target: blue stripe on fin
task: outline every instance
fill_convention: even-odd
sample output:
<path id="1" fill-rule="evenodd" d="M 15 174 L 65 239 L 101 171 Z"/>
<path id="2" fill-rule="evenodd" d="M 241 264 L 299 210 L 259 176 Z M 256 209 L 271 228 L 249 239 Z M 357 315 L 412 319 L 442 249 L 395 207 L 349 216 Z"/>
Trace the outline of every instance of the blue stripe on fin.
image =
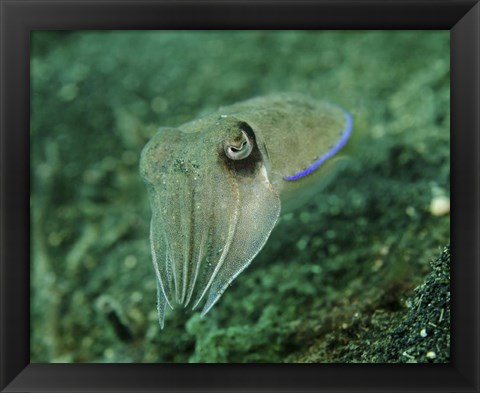
<path id="1" fill-rule="evenodd" d="M 291 176 L 284 177 L 284 180 L 291 181 L 297 180 L 303 177 L 308 175 L 323 164 L 327 160 L 336 154 L 340 149 L 344 147 L 350 137 L 353 126 L 353 121 L 352 116 L 348 112 L 343 110 L 345 117 L 346 121 L 346 125 L 338 142 L 328 151 L 311 165 L 305 169 Z"/>

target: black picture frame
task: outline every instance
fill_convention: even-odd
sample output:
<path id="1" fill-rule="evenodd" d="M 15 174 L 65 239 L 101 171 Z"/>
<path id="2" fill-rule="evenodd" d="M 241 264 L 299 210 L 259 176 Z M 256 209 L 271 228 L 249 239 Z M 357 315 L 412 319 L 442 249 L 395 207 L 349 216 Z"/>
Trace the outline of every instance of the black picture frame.
<path id="1" fill-rule="evenodd" d="M 1 259 L 0 284 L 1 303 L 0 386 L 2 392 L 92 392 L 237 391 L 265 391 L 274 392 L 297 391 L 395 391 L 478 392 L 480 388 L 478 372 L 480 368 L 479 332 L 480 328 L 479 225 L 480 50 L 480 3 L 471 0 L 391 1 L 362 0 L 312 1 L 187 1 L 101 0 L 94 1 L 0 0 L 1 52 L 1 110 L 0 255 Z M 30 33 L 34 30 L 71 30 L 76 29 L 432 29 L 451 30 L 451 173 L 452 209 L 451 218 L 452 240 L 451 251 L 453 263 L 451 270 L 452 289 L 451 364 L 308 364 L 79 364 L 30 364 L 29 267 L 30 245 L 29 216 L 29 91 Z"/>

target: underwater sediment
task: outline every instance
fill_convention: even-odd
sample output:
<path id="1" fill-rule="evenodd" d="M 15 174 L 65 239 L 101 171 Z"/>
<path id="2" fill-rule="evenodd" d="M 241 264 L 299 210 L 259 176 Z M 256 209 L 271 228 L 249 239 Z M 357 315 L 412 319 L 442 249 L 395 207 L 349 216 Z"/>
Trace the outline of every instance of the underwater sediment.
<path id="1" fill-rule="evenodd" d="M 31 90 L 31 215 L 32 219 L 31 292 L 31 362 L 445 362 L 449 360 L 449 262 L 450 222 L 448 205 L 450 181 L 449 88 L 449 34 L 443 31 L 273 32 L 35 32 L 32 39 Z M 206 317 L 178 309 L 165 315 L 165 328 L 160 330 L 156 308 L 156 286 L 149 245 L 150 204 L 138 170 L 141 149 L 160 126 L 179 125 L 236 102 L 281 91 L 296 91 L 346 107 L 354 118 L 353 145 L 348 164 L 326 188 L 301 208 L 281 216 L 263 250 L 233 283 Z"/>

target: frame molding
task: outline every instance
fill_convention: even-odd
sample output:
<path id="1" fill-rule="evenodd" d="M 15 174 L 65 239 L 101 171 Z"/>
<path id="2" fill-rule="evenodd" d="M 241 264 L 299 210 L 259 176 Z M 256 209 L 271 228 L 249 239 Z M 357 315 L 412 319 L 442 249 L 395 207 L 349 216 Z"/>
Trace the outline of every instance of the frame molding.
<path id="1" fill-rule="evenodd" d="M 285 1 L 281 0 L 244 1 L 88 0 L 0 0 L 1 51 L 0 98 L 0 324 L 0 388 L 2 392 L 134 391 L 138 392 L 183 391 L 276 391 L 396 391 L 479 392 L 480 386 L 478 372 L 480 365 L 479 331 L 480 303 L 479 251 L 480 123 L 480 4 L 475 0 L 390 0 Z M 320 364 L 316 365 L 274 364 L 101 364 L 30 364 L 29 341 L 30 330 L 29 309 L 29 236 L 29 62 L 30 34 L 31 30 L 52 29 L 256 29 L 448 29 L 451 33 L 451 93 L 452 247 L 452 325 L 452 362 L 448 364 L 380 364 L 364 365 Z"/>

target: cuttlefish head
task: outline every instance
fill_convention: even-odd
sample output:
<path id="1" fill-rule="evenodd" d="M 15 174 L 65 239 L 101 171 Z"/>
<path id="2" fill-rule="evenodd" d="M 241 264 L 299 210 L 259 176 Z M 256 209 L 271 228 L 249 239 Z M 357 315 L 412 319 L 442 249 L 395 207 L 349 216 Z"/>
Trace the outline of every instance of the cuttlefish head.
<path id="1" fill-rule="evenodd" d="M 191 305 L 193 309 L 203 304 L 202 316 L 215 304 L 228 286 L 250 263 L 266 242 L 280 214 L 279 194 L 273 188 L 268 177 L 269 164 L 260 136 L 248 124 L 230 116 L 221 116 L 208 122 L 199 123 L 200 130 L 191 133 L 191 126 L 186 130 L 171 128 L 161 128 L 142 150 L 140 169 L 148 189 L 152 212 L 150 233 L 151 251 L 157 279 L 159 322 L 162 328 L 166 305 Z"/>

